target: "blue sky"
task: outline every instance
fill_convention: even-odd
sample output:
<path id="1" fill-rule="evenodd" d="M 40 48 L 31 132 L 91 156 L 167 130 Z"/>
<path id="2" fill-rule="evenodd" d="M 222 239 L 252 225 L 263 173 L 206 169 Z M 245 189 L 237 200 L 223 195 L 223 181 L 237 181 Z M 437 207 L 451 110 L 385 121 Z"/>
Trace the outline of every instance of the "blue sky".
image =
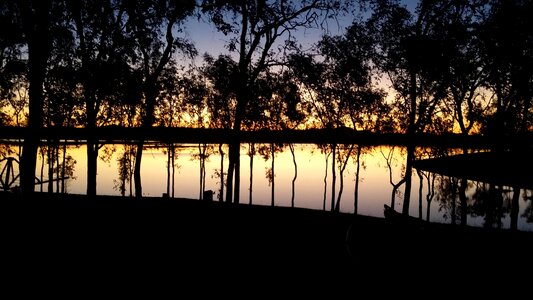
<path id="1" fill-rule="evenodd" d="M 200 55 L 196 60 L 197 64 L 201 62 L 201 56 L 206 52 L 207 52 L 216 57 L 220 54 L 229 54 L 229 51 L 225 47 L 226 44 L 229 38 L 216 30 L 209 22 L 192 17 L 186 22 L 185 33 L 186 37 L 193 41 Z M 324 30 L 314 29 L 306 29 L 297 33 L 299 42 L 305 49 L 310 47 L 319 40 L 324 33 Z M 331 20 L 328 24 L 328 34 L 333 35 L 340 35 L 344 33 L 346 27 L 350 25 L 353 18 L 352 16 L 339 17 L 338 23 Z M 404 2 L 408 8 L 413 9 L 417 6 L 418 0 L 404 0 Z"/>

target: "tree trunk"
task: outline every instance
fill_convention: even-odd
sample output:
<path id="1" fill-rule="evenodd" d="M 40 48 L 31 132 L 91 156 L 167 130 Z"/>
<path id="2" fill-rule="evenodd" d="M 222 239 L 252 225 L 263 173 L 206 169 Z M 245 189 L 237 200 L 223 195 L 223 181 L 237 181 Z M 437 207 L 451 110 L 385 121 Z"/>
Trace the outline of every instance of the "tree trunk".
<path id="1" fill-rule="evenodd" d="M 202 167 L 202 195 L 203 195 L 206 189 L 206 161 L 207 157 L 208 145 L 204 143 L 203 145 L 203 149 L 202 162 L 203 160 Z"/>
<path id="2" fill-rule="evenodd" d="M 224 188 L 224 159 L 223 144 L 219 144 L 220 162 L 220 181 L 219 200 L 221 202 L 223 202 Z"/>
<path id="3" fill-rule="evenodd" d="M 61 192 L 62 194 L 66 193 L 66 180 L 65 176 L 66 172 L 66 153 L 67 149 L 66 142 L 64 142 L 63 147 L 62 159 L 61 180 Z"/>
<path id="4" fill-rule="evenodd" d="M 428 192 L 426 198 L 427 202 L 426 217 L 426 221 L 430 222 L 430 206 L 433 198 L 435 194 L 434 183 L 435 185 L 435 178 L 436 178 L 434 174 L 432 176 L 432 173 L 428 173 L 427 179 L 428 187 Z"/>
<path id="5" fill-rule="evenodd" d="M 271 172 L 272 170 L 271 177 L 271 206 L 275 206 L 275 147 L 274 143 L 271 143 L 271 153 L 272 157 L 271 164 Z"/>
<path id="6" fill-rule="evenodd" d="M 459 192 L 460 206 L 460 225 L 462 226 L 466 226 L 467 224 L 467 197 L 466 192 L 468 181 L 465 177 L 460 180 Z"/>
<path id="7" fill-rule="evenodd" d="M 391 207 L 394 211 L 395 209 L 395 198 L 397 191 L 400 187 L 401 185 L 405 183 L 406 179 L 404 178 L 397 183 L 398 184 L 393 184 L 393 186 L 391 198 Z"/>
<path id="8" fill-rule="evenodd" d="M 54 146 L 54 156 L 56 163 L 55 162 L 56 168 L 56 182 L 55 180 L 56 186 L 56 193 L 59 193 L 60 190 L 59 187 L 61 179 L 60 174 L 60 170 L 59 151 L 59 144 L 57 141 Z"/>
<path id="9" fill-rule="evenodd" d="M 450 179 L 452 191 L 451 196 L 451 224 L 454 225 L 456 224 L 456 197 L 457 199 L 456 192 L 457 190 L 456 183 L 455 179 L 451 178 Z"/>
<path id="10" fill-rule="evenodd" d="M 413 144 L 413 140 L 416 130 L 415 126 L 416 122 L 417 98 L 417 92 L 416 73 L 413 68 L 410 71 L 410 103 L 409 120 L 409 124 L 407 130 L 407 139 L 408 137 L 405 177 L 405 188 L 403 205 L 402 210 L 402 215 L 408 215 L 409 211 L 411 191 L 412 179 L 412 164 L 414 159 L 414 155 L 415 147 Z"/>
<path id="11" fill-rule="evenodd" d="M 233 199 L 235 204 L 239 204 L 240 202 L 240 142 L 237 146 L 235 164 L 235 168 L 234 172 L 235 174 L 234 187 L 234 191 L 233 195 L 234 199 Z"/>
<path id="12" fill-rule="evenodd" d="M 518 219 L 519 209 L 519 200 L 521 189 L 517 187 L 513 187 L 513 193 L 511 207 L 510 220 L 511 218 L 510 226 L 510 230 L 515 231 L 517 230 Z"/>
<path id="13" fill-rule="evenodd" d="M 228 170 L 226 175 L 227 177 L 226 182 L 227 180 L 226 187 L 226 202 L 228 203 L 232 203 L 233 201 L 233 183 L 235 164 L 235 147 L 234 143 L 230 143 L 228 146 L 229 148 L 228 153 L 229 151 L 228 160 L 229 160 L 228 165 Z"/>
<path id="14" fill-rule="evenodd" d="M 331 194 L 331 205 L 330 210 L 334 212 L 335 198 L 336 178 L 335 161 L 336 163 L 336 144 L 333 144 L 331 145 L 332 149 L 332 162 L 331 166 L 332 170 L 332 175 Z"/>
<path id="15" fill-rule="evenodd" d="M 150 74 L 147 71 L 145 77 L 146 82 L 144 86 L 145 97 L 146 105 L 146 110 L 144 116 L 142 120 L 142 128 L 147 132 L 151 128 L 155 121 L 154 113 L 156 97 L 157 97 L 157 79 L 160 73 L 156 71 L 154 74 Z M 137 144 L 134 172 L 135 190 L 135 194 L 136 198 L 142 198 L 143 196 L 142 190 L 141 173 L 141 167 L 144 144 L 144 136 L 141 136 Z"/>
<path id="16" fill-rule="evenodd" d="M 94 131 L 96 127 L 96 113 L 94 107 L 94 99 L 90 96 L 86 99 L 87 103 L 87 126 L 89 134 L 87 141 L 87 192 L 87 196 L 92 197 L 96 196 L 97 190 L 97 170 L 98 148 L 98 139 L 94 135 Z"/>
<path id="17" fill-rule="evenodd" d="M 240 171 L 238 167 L 240 164 L 240 136 L 242 119 L 244 118 L 245 108 L 247 101 L 246 91 L 247 87 L 247 79 L 246 66 L 239 66 L 240 72 L 240 80 L 242 87 L 237 94 L 237 105 L 233 127 L 233 137 L 231 137 L 232 142 L 229 145 L 229 161 L 227 177 L 226 192 L 226 202 L 230 203 L 234 202 L 238 203 L 239 199 L 240 179 Z M 236 200 L 231 198 L 236 197 Z"/>
<path id="18" fill-rule="evenodd" d="M 405 175 L 405 188 L 403 205 L 402 212 L 403 215 L 408 215 L 409 213 L 410 200 L 412 180 L 412 170 L 413 168 L 412 164 L 414 159 L 414 152 L 415 148 L 411 141 L 409 141 L 409 143 L 407 147 L 407 157 Z"/>
<path id="19" fill-rule="evenodd" d="M 48 143 L 47 152 L 48 170 L 48 174 L 47 191 L 49 193 L 53 193 L 53 168 L 54 162 L 53 153 L 53 149 L 51 141 L 49 139 Z"/>
<path id="20" fill-rule="evenodd" d="M 167 148 L 167 178 L 166 191 L 166 195 L 169 196 L 170 196 L 170 188 L 171 170 L 171 156 L 172 146 L 169 144 Z"/>
<path id="21" fill-rule="evenodd" d="M 249 180 L 249 205 L 252 205 L 253 201 L 253 168 L 255 152 L 255 145 L 254 143 L 250 143 L 249 146 L 249 152 L 250 162 L 249 167 L 250 171 Z"/>
<path id="22" fill-rule="evenodd" d="M 423 214 L 422 210 L 423 210 L 422 206 L 422 202 L 423 182 L 423 176 L 421 172 L 422 171 L 417 170 L 417 172 L 419 179 L 419 201 L 418 205 L 419 219 L 422 219 L 422 214 Z"/>
<path id="23" fill-rule="evenodd" d="M 20 164 L 20 183 L 21 189 L 24 194 L 32 194 L 35 190 L 35 177 L 39 139 L 39 132 L 43 125 L 42 107 L 44 102 L 43 87 L 46 71 L 47 62 L 50 52 L 51 41 L 49 33 L 50 18 L 49 14 L 52 0 L 44 0 L 43 1 L 21 2 L 21 11 L 24 34 L 27 40 L 28 74 L 28 80 L 29 84 L 28 91 L 29 100 L 28 123 L 27 130 L 25 131 L 24 142 Z"/>
<path id="24" fill-rule="evenodd" d="M 171 145 L 171 164 L 172 170 L 171 179 L 172 185 L 171 194 L 171 198 L 174 198 L 175 196 L 175 153 L 175 146 L 173 142 Z"/>
<path id="25" fill-rule="evenodd" d="M 431 200 L 429 200 L 428 202 L 427 200 L 426 216 L 426 221 L 429 222 L 430 220 L 430 210 Z"/>
<path id="26" fill-rule="evenodd" d="M 297 179 L 298 173 L 297 163 L 296 160 L 295 156 L 295 152 L 293 144 L 289 143 L 289 148 L 291 152 L 293 161 L 294 169 L 294 176 L 291 183 L 291 207 L 295 207 L 295 183 Z"/>
<path id="27" fill-rule="evenodd" d="M 489 191 L 488 196 L 487 198 L 483 200 L 483 207 L 485 211 L 484 225 L 482 225 L 486 228 L 492 228 L 494 224 L 494 217 L 495 199 L 496 189 L 495 185 L 491 183 L 490 185 L 489 183 Z"/>
<path id="28" fill-rule="evenodd" d="M 203 180 L 204 178 L 203 174 L 204 168 L 203 162 L 204 163 L 203 157 L 202 144 L 198 144 L 199 158 L 199 198 L 197 199 L 202 200 L 203 198 L 204 184 Z"/>
<path id="29" fill-rule="evenodd" d="M 329 158 L 329 154 L 327 153 L 325 153 L 326 158 L 325 163 L 325 173 L 323 181 L 324 185 L 323 198 L 323 208 L 324 212 L 326 210 L 327 194 L 327 180 L 328 174 Z"/>
<path id="30" fill-rule="evenodd" d="M 502 228 L 503 208 L 503 186 L 500 185 L 497 190 L 496 197 L 496 224 L 498 229 L 500 229 Z"/>
<path id="31" fill-rule="evenodd" d="M 40 149 L 41 159 L 40 176 L 40 192 L 43 192 L 44 187 L 42 181 L 43 183 L 44 177 L 44 172 L 45 158 L 45 154 L 43 148 Z"/>
<path id="32" fill-rule="evenodd" d="M 358 191 L 359 187 L 360 169 L 360 163 L 361 147 L 362 146 L 358 145 L 358 149 L 356 159 L 356 173 L 354 191 L 354 215 L 357 215 L 358 213 Z"/>
<path id="33" fill-rule="evenodd" d="M 337 200 L 335 206 L 335 210 L 336 212 L 340 212 L 340 203 L 342 195 L 344 185 L 343 182 L 343 174 L 347 165 L 347 163 L 350 157 L 352 151 L 353 151 L 354 146 L 353 143 L 350 147 L 348 154 L 347 153 L 346 158 L 341 167 L 339 177 L 340 175 L 340 181 L 339 192 L 337 196 Z"/>
<path id="34" fill-rule="evenodd" d="M 135 197 L 139 199 L 142 198 L 142 193 L 141 172 L 141 166 L 142 154 L 144 145 L 144 141 L 145 140 L 141 139 L 137 142 L 136 150 L 134 166 L 134 177 L 135 193 Z"/>

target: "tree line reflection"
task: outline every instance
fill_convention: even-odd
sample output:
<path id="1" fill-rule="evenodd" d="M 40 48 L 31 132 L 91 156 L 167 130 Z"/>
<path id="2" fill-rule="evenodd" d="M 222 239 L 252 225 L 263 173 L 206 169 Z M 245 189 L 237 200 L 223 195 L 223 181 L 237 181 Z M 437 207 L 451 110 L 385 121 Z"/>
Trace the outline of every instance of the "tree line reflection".
<path id="1" fill-rule="evenodd" d="M 405 147 L 391 146 L 366 147 L 358 145 L 318 145 L 298 151 L 299 144 L 249 143 L 240 146 L 249 158 L 249 177 L 241 183 L 248 189 L 248 204 L 254 204 L 254 173 L 254 163 L 258 158 L 268 165 L 263 176 L 270 186 L 270 205 L 277 205 L 275 186 L 280 179 L 287 181 L 280 184 L 290 185 L 290 192 L 282 195 L 294 208 L 299 198 L 295 186 L 299 179 L 298 172 L 306 167 L 299 164 L 298 154 L 302 151 L 317 152 L 323 161 L 323 174 L 312 174 L 323 179 L 322 210 L 340 212 L 341 202 L 347 198 L 353 201 L 352 213 L 358 214 L 360 185 L 365 179 L 365 172 L 371 159 L 378 158 L 390 185 L 390 199 L 376 199 L 371 201 L 382 201 L 393 207 L 397 207 L 403 198 L 402 186 L 405 181 Z M 413 193 L 417 202 L 417 210 L 413 215 L 421 220 L 443 222 L 462 226 L 471 225 L 500 229 L 504 228 L 519 229 L 519 221 L 533 224 L 533 190 L 475 181 L 464 178 L 457 178 L 416 169 Z M 222 144 L 206 144 L 188 145 L 155 143 L 145 146 L 145 151 L 151 149 L 165 156 L 166 180 L 163 196 L 173 198 L 180 197 L 180 190 L 176 190 L 176 175 L 183 164 L 197 164 L 198 173 L 186 176 L 197 176 L 199 190 L 197 200 L 207 200 L 224 201 L 225 180 L 224 175 L 227 147 Z M 40 163 L 36 178 L 38 183 L 36 191 L 51 193 L 70 193 L 69 187 L 76 183 L 75 171 L 80 157 L 73 156 L 73 149 L 80 148 L 78 143 L 44 143 L 39 147 Z M 135 195 L 133 183 L 135 144 L 109 144 L 101 148 L 99 160 L 114 165 L 115 173 L 113 181 L 113 191 L 124 197 L 131 197 Z M 17 158 L 20 154 L 20 147 L 15 144 L 2 144 L 0 167 L 3 191 L 16 191 L 19 187 Z M 283 152 L 290 153 L 291 160 L 284 159 L 281 163 L 292 163 L 292 174 L 277 175 L 276 158 Z M 456 153 L 458 149 L 439 149 L 417 148 L 417 156 L 437 155 L 444 156 Z M 346 181 L 353 182 L 353 195 L 343 197 Z M 207 176 L 215 179 L 218 186 L 212 191 L 206 188 Z M 210 160 L 219 161 L 217 168 L 208 173 L 205 163 Z M 432 216 L 433 206 L 438 210 L 438 217 Z M 350 169 L 349 175 L 345 174 Z"/>

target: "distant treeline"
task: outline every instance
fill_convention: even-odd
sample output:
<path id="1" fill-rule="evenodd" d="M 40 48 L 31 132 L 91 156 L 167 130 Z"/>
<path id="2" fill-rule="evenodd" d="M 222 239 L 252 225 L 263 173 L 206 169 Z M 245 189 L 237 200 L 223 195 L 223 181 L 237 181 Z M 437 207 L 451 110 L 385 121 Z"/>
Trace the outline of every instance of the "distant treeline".
<path id="1" fill-rule="evenodd" d="M 149 141 L 165 143 L 193 143 L 228 144 L 237 140 L 242 143 L 317 144 L 354 144 L 362 146 L 385 145 L 403 145 L 414 144 L 421 147 L 435 147 L 481 149 L 503 148 L 508 149 L 525 149 L 533 147 L 533 134 L 529 133 L 501 138 L 480 135 L 442 134 L 417 134 L 409 137 L 405 134 L 397 133 L 376 133 L 368 131 L 355 131 L 348 128 L 294 130 L 271 130 L 241 131 L 237 134 L 234 130 L 224 129 L 164 127 L 142 128 L 122 128 L 113 126 L 94 129 L 90 131 L 84 128 L 44 128 L 32 134 L 42 140 L 82 142 L 94 137 L 101 142 L 112 143 L 130 143 L 143 139 Z M 0 127 L 0 139 L 6 142 L 23 139 L 28 129 L 23 127 Z"/>

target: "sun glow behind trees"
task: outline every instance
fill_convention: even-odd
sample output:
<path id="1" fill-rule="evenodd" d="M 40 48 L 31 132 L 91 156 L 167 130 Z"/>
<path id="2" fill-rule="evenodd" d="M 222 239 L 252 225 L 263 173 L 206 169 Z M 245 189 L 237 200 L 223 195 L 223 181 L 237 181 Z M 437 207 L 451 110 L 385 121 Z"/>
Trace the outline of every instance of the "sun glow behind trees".
<path id="1" fill-rule="evenodd" d="M 182 87 L 181 91 L 168 90 L 158 96 L 159 105 L 156 109 L 157 123 L 163 126 L 207 127 L 216 127 L 213 113 L 209 111 L 207 99 L 195 99 L 191 102 L 187 99 L 186 92 Z M 234 41 L 217 32 L 207 17 L 200 13 L 185 23 L 199 28 L 183 28 L 184 38 L 188 38 L 193 42 L 198 41 L 199 50 L 209 50 L 214 54 L 228 52 L 234 60 L 238 52 L 232 52 L 227 49 Z M 27 84 L 25 76 L 17 76 L 7 77 L 12 86 L 2 85 L 3 97 L 1 110 L 4 116 L 3 121 L 4 125 L 18 126 L 26 124 L 27 106 Z M 117 101 L 103 101 L 104 105 L 98 111 L 99 126 L 120 125 L 131 127 L 139 126 L 140 117 L 143 112 L 142 107 L 136 105 L 129 107 L 128 101 Z M 496 106 L 491 104 L 501 101 L 502 94 L 498 95 L 491 86 L 480 86 L 471 92 L 473 107 L 478 110 L 465 116 L 471 119 L 472 127 L 470 133 L 483 133 L 485 124 L 481 117 L 485 116 L 489 118 L 497 113 Z M 324 121 L 321 121 L 319 115 L 324 115 L 323 109 L 326 104 L 317 104 L 318 93 L 300 83 L 300 95 L 302 102 L 297 104 L 298 112 L 307 113 L 307 118 L 296 128 L 324 127 Z M 462 130 L 458 121 L 459 116 L 456 112 L 453 96 L 450 89 L 449 101 L 444 101 L 439 104 L 433 114 L 434 120 L 439 120 L 440 125 L 430 130 L 434 131 L 442 130 L 450 132 L 458 132 Z M 329 33 L 316 28 L 303 28 L 301 33 L 292 34 L 291 39 L 299 44 L 312 55 L 320 55 L 324 61 L 324 53 L 317 53 L 317 47 L 309 47 L 320 40 L 319 32 Z M 331 19 L 325 27 L 333 37 L 338 35 L 333 33 L 344 34 L 343 28 L 349 27 L 351 21 L 347 15 L 338 15 L 335 19 Z M 393 106 L 407 96 L 394 90 L 390 84 L 373 85 L 385 91 L 386 103 Z M 281 56 L 283 52 L 278 52 L 271 62 L 277 61 L 275 65 L 270 71 L 274 74 L 287 70 L 286 59 Z M 188 76 L 198 72 L 193 70 L 209 63 L 196 56 L 194 62 L 182 64 L 192 69 L 185 72 L 180 72 L 178 76 Z M 350 113 L 340 117 L 338 121 L 344 126 L 359 130 L 368 128 L 368 126 L 355 126 L 349 117 L 354 114 Z M 80 119 L 87 107 L 79 106 L 75 110 L 76 117 L 69 124 L 77 127 L 84 126 Z M 10 63 L 9 57 L 4 56 L 2 60 L 3 76 L 11 76 L 8 70 Z M 208 79 L 202 78 L 206 93 L 211 93 L 213 86 Z M 380 118 L 376 114 L 363 118 L 367 124 Z M 14 58 L 23 63 L 27 57 L 26 51 L 21 51 L 19 56 Z M 459 104 L 463 112 L 471 110 L 470 104 L 464 102 Z M 187 62 L 187 58 L 176 52 L 174 59 L 181 62 Z M 403 132 L 402 125 L 398 124 L 389 127 L 394 131 Z M 416 13 L 414 2 L 410 0 L 407 4 L 410 11 Z M 263 115 L 271 117 L 272 113 L 267 106 Z M 352 15 L 353 18 L 369 16 L 371 12 L 367 10 L 362 16 Z M 387 72 L 380 75 L 387 83 Z M 277 41 L 279 47 L 286 36 Z M 474 113 L 482 114 L 478 117 L 468 116 Z M 177 88 L 181 83 L 177 81 L 172 84 Z M 217 97 L 210 94 L 205 97 Z M 330 99 L 326 102 L 334 105 Z M 422 102 L 424 95 L 419 95 Z M 200 35 L 208 35 L 207 39 Z M 277 95 L 278 99 L 284 95 Z M 401 115 L 401 111 L 394 114 Z M 484 71 L 478 67 L 479 72 Z"/>

